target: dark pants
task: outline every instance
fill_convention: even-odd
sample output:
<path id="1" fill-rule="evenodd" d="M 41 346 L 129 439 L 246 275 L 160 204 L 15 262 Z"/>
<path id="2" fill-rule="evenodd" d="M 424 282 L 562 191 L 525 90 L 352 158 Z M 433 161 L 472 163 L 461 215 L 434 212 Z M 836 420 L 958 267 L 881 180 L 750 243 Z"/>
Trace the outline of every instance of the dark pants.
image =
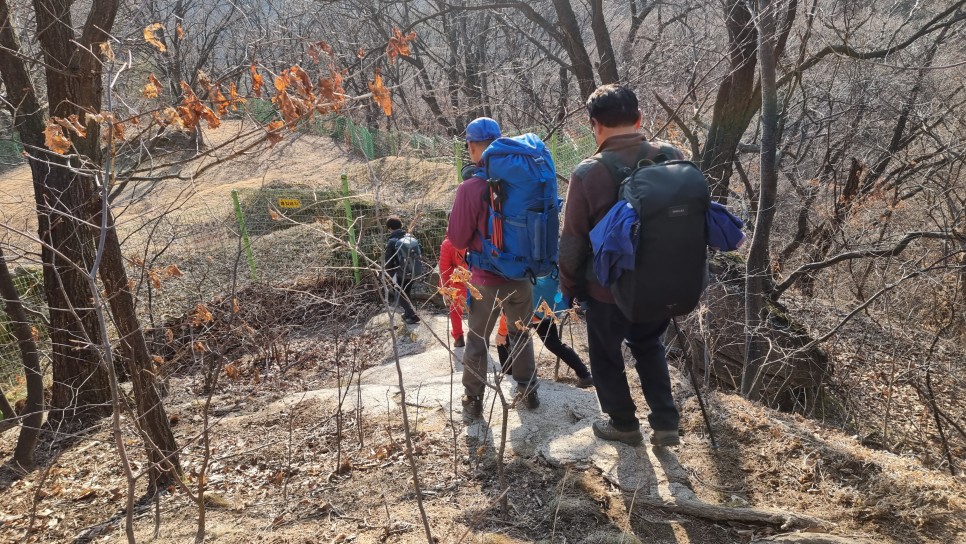
<path id="1" fill-rule="evenodd" d="M 397 304 L 403 309 L 403 314 L 404 318 L 411 318 L 416 317 L 416 312 L 410 301 L 413 282 L 410 280 L 403 283 L 401 291 L 398 288 L 393 290 L 392 296 Z"/>
<path id="2" fill-rule="evenodd" d="M 564 343 L 560 337 L 558 328 L 552 319 L 544 319 L 539 322 L 530 324 L 530 328 L 535 328 L 539 336 L 548 350 L 566 363 L 569 367 L 573 369 L 579 378 L 585 378 L 590 376 L 590 372 L 578 355 L 570 346 Z M 512 366 L 507 345 L 502 345 L 497 347 L 500 362 L 505 374 L 509 372 Z"/>
<path id="3" fill-rule="evenodd" d="M 598 397 L 602 410 L 610 416 L 613 426 L 620 430 L 631 430 L 639 428 L 635 404 L 632 400 L 622 352 L 622 343 L 625 339 L 636 362 L 635 367 L 641 383 L 645 399 L 650 409 L 648 417 L 651 428 L 655 430 L 677 430 L 679 425 L 679 412 L 674 404 L 664 346 L 661 338 L 670 320 L 641 324 L 630 323 L 615 304 L 604 303 L 590 298 L 586 316 L 590 362 Z"/>

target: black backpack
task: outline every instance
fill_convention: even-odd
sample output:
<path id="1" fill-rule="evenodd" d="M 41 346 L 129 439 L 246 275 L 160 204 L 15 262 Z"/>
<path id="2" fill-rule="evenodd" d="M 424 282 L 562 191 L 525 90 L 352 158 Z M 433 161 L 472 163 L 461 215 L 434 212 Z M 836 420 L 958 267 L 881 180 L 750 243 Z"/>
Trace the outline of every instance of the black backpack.
<path id="1" fill-rule="evenodd" d="M 692 161 L 670 160 L 663 153 L 652 160 L 645 158 L 647 147 L 643 147 L 635 168 L 627 166 L 612 152 L 604 152 L 593 157 L 607 167 L 615 181 L 619 181 L 618 200 L 626 200 L 634 209 L 640 221 L 632 233 L 635 249 L 634 269 L 623 273 L 611 287 L 616 303 L 624 315 L 633 323 L 653 322 L 689 313 L 696 307 L 708 281 L 706 214 L 711 202 L 709 189 L 703 173 Z"/>
<path id="2" fill-rule="evenodd" d="M 411 234 L 407 233 L 400 238 L 396 239 L 396 243 L 395 259 L 399 267 L 400 277 L 400 283 L 408 282 L 422 275 L 422 251 L 421 246 L 417 238 Z"/>

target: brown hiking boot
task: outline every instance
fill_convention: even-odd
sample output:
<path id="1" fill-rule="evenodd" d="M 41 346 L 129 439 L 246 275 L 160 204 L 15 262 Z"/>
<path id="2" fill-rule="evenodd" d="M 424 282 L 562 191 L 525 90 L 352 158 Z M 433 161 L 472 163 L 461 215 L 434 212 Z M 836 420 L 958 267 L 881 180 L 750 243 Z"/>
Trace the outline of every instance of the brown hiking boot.
<path id="1" fill-rule="evenodd" d="M 622 442 L 626 444 L 634 446 L 640 444 L 643 440 L 643 436 L 640 430 L 636 429 L 627 431 L 622 431 L 615 428 L 609 420 L 597 420 L 592 425 L 593 432 L 596 436 L 605 440 Z"/>
<path id="2" fill-rule="evenodd" d="M 461 336 L 455 339 L 454 344 L 453 343 L 454 348 L 461 348 L 465 347 L 465 341 L 463 336 L 461 334 Z"/>
<path id="3" fill-rule="evenodd" d="M 679 430 L 654 430 L 651 435 L 650 441 L 653 446 L 666 447 L 679 445 L 680 441 Z"/>
<path id="4" fill-rule="evenodd" d="M 578 378 L 576 383 L 576 387 L 584 389 L 585 388 L 594 387 L 594 381 L 592 375 L 588 375 L 587 377 L 583 378 Z"/>

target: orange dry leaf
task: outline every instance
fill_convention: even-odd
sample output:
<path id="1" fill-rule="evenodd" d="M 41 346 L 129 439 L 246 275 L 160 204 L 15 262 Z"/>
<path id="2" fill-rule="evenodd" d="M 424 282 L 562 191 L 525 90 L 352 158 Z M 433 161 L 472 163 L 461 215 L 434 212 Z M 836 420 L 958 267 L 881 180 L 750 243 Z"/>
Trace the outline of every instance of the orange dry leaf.
<path id="1" fill-rule="evenodd" d="M 235 83 L 231 82 L 229 88 L 229 98 L 231 105 L 231 110 L 237 111 L 238 107 L 238 104 L 242 104 L 246 102 L 246 100 L 238 95 Z"/>
<path id="2" fill-rule="evenodd" d="M 158 97 L 161 93 L 162 86 L 153 73 L 148 75 L 148 83 L 142 88 L 142 95 L 146 98 L 152 99 Z"/>
<path id="3" fill-rule="evenodd" d="M 317 86 L 317 91 L 319 95 L 319 103 L 316 109 L 321 113 L 326 113 L 336 111 L 344 105 L 345 99 L 345 92 L 342 86 L 343 79 L 341 74 L 333 70 L 332 78 L 319 78 Z"/>
<path id="4" fill-rule="evenodd" d="M 72 114 L 66 119 L 55 117 L 51 119 L 66 129 L 73 132 L 81 138 L 86 137 L 86 128 L 79 123 L 77 114 Z"/>
<path id="5" fill-rule="evenodd" d="M 466 299 L 462 290 L 455 287 L 439 287 L 439 292 L 443 297 L 446 304 L 450 306 L 454 306 L 462 311 L 466 308 Z"/>
<path id="6" fill-rule="evenodd" d="M 299 94 L 310 95 L 312 90 L 312 84 L 307 72 L 298 66 L 292 66 L 288 71 L 288 78 L 290 83 L 295 86 L 296 90 Z"/>
<path id="7" fill-rule="evenodd" d="M 171 264 L 165 270 L 165 274 L 169 277 L 181 278 L 183 275 L 179 268 L 176 264 Z"/>
<path id="8" fill-rule="evenodd" d="M 143 33 L 145 41 L 156 47 L 161 52 L 166 52 L 166 46 L 160 41 L 158 39 L 155 32 L 164 28 L 161 23 L 154 23 L 144 28 Z"/>
<path id="9" fill-rule="evenodd" d="M 206 351 L 207 347 L 205 343 L 200 341 L 195 341 L 192 346 L 193 350 L 198 351 Z"/>
<path id="10" fill-rule="evenodd" d="M 99 46 L 100 51 L 105 60 L 112 63 L 115 59 L 115 55 L 111 46 L 109 42 L 101 42 Z"/>
<path id="11" fill-rule="evenodd" d="M 71 142 L 66 136 L 62 127 L 55 122 L 50 120 L 47 125 L 44 132 L 45 136 L 45 146 L 55 153 L 63 155 L 71 149 Z"/>
<path id="12" fill-rule="evenodd" d="M 195 128 L 199 121 L 203 119 L 208 122 L 208 127 L 214 129 L 220 125 L 220 121 L 217 115 L 200 101 L 186 82 L 182 81 L 181 86 L 184 96 L 177 109 L 177 113 L 180 118 L 185 129 L 191 130 Z"/>
<path id="13" fill-rule="evenodd" d="M 466 286 L 469 292 L 471 297 L 475 300 L 481 300 L 483 297 L 479 290 L 471 284 L 467 283 Z"/>
<path id="14" fill-rule="evenodd" d="M 41 338 L 40 332 L 38 328 L 35 326 L 31 325 L 30 329 L 31 331 L 31 335 L 34 341 L 35 342 L 39 342 Z"/>
<path id="15" fill-rule="evenodd" d="M 148 277 L 155 289 L 161 289 L 161 277 L 157 270 L 148 270 L 147 273 Z"/>
<path id="16" fill-rule="evenodd" d="M 275 210 L 270 207 L 268 209 L 268 213 L 271 221 L 278 221 L 280 220 L 280 216 Z"/>
<path id="17" fill-rule="evenodd" d="M 254 63 L 250 65 L 250 72 L 252 79 L 252 93 L 257 97 L 261 97 L 261 91 L 264 85 L 263 77 L 258 73 Z"/>
<path id="18" fill-rule="evenodd" d="M 366 56 L 366 52 L 364 48 L 360 47 L 357 52 L 356 54 L 358 58 L 362 59 Z"/>
<path id="19" fill-rule="evenodd" d="M 277 92 L 284 92 L 287 87 L 287 78 L 282 76 L 278 76 L 274 78 L 274 86 Z"/>
<path id="20" fill-rule="evenodd" d="M 161 113 L 165 116 L 160 122 L 160 124 L 171 125 L 180 130 L 184 130 L 186 126 L 184 121 L 181 117 L 177 110 L 170 106 L 166 108 Z"/>
<path id="21" fill-rule="evenodd" d="M 555 324 L 559 324 L 559 321 L 554 311 L 549 305 L 546 300 L 541 299 L 541 303 L 537 309 L 537 313 L 542 315 L 546 318 L 551 318 Z"/>
<path id="22" fill-rule="evenodd" d="M 395 56 L 410 56 L 410 51 L 408 42 L 416 38 L 416 32 L 411 32 L 405 36 L 398 28 L 392 28 L 393 35 L 389 40 L 386 50 L 387 55 L 390 61 L 395 62 Z"/>
<path id="23" fill-rule="evenodd" d="M 230 102 L 224 95 L 221 90 L 219 85 L 214 85 L 209 88 L 209 97 L 214 107 L 215 106 L 217 115 L 220 116 L 227 114 L 229 108 Z"/>
<path id="24" fill-rule="evenodd" d="M 450 277 L 450 283 L 455 284 L 468 284 L 471 278 L 471 273 L 465 266 L 460 266 L 456 267 Z"/>
<path id="25" fill-rule="evenodd" d="M 521 320 L 514 321 L 514 325 L 518 331 L 522 332 L 526 332 L 527 331 L 527 327 L 523 324 Z"/>
<path id="26" fill-rule="evenodd" d="M 191 315 L 192 319 L 191 323 L 194 326 L 199 326 L 205 323 L 212 322 L 213 316 L 204 304 L 198 304 Z"/>
<path id="27" fill-rule="evenodd" d="M 233 313 L 237 313 L 236 314 L 240 312 L 240 307 L 237 298 L 233 298 L 232 301 L 233 309 Z"/>
<path id="28" fill-rule="evenodd" d="M 233 381 L 237 381 L 241 376 L 241 372 L 240 363 L 236 362 L 225 365 L 225 371 L 226 375 L 229 379 Z"/>
<path id="29" fill-rule="evenodd" d="M 176 35 L 179 41 L 183 39 L 185 34 L 183 29 L 180 23 L 176 23 Z"/>
<path id="30" fill-rule="evenodd" d="M 368 85 L 373 97 L 373 100 L 379 105 L 380 105 L 387 116 L 392 116 L 392 105 L 389 90 L 384 86 L 381 75 L 381 71 L 377 68 L 375 72 L 374 81 Z"/>
<path id="31" fill-rule="evenodd" d="M 276 145 L 280 141 L 282 140 L 282 136 L 279 130 L 284 126 L 284 122 L 280 121 L 274 121 L 270 122 L 266 128 L 267 132 L 267 136 L 266 137 L 272 146 Z"/>

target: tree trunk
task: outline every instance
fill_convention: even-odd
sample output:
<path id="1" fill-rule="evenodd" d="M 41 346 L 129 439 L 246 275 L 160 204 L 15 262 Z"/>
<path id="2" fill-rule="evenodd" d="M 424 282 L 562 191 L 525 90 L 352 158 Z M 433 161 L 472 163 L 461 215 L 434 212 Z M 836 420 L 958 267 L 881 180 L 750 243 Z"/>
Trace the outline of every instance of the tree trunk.
<path id="1" fill-rule="evenodd" d="M 766 301 L 770 275 L 769 240 L 774 215 L 777 189 L 777 154 L 778 108 L 775 44 L 776 30 L 774 4 L 769 0 L 758 0 L 759 48 L 760 54 L 762 101 L 761 126 L 762 131 L 760 164 L 761 176 L 758 211 L 753 238 L 747 262 L 745 323 L 745 366 L 742 377 L 741 391 L 743 396 L 752 400 L 759 400 L 762 383 L 763 370 L 770 343 L 762 328 L 767 318 Z"/>
<path id="2" fill-rule="evenodd" d="M 582 100 L 586 100 L 596 87 L 593 66 L 583 41 L 581 30 L 571 4 L 569 0 L 552 0 L 557 15 L 558 23 L 563 39 L 562 45 L 567 52 L 571 62 L 573 71 L 578 81 Z"/>
<path id="3" fill-rule="evenodd" d="M 106 242 L 100 266 L 100 271 L 109 299 L 110 308 L 120 336 L 121 353 L 127 364 L 127 371 L 132 381 L 137 410 L 138 423 L 145 435 L 150 438 L 151 444 L 146 444 L 148 459 L 152 462 L 150 483 L 152 492 L 155 488 L 163 488 L 181 475 L 177 444 L 170 427 L 158 385 L 155 366 L 148 348 L 144 333 L 136 314 L 135 299 L 130 290 L 113 218 L 109 215 L 107 223 Z"/>
<path id="4" fill-rule="evenodd" d="M 100 358 L 97 349 L 103 339 L 96 317 L 91 307 L 92 296 L 84 273 L 76 267 L 89 268 L 94 260 L 93 232 L 91 228 L 77 219 L 91 217 L 89 201 L 85 202 L 84 195 L 93 192 L 93 181 L 88 177 L 71 174 L 65 167 L 55 166 L 55 161 L 63 162 L 63 158 L 43 152 L 40 157 L 31 156 L 30 165 L 32 170 L 38 216 L 39 237 L 43 244 L 41 252 L 46 300 L 49 308 L 53 379 L 50 418 L 54 421 L 76 421 L 85 424 L 110 413 L 108 376 L 105 368 L 99 365 Z"/>
<path id="5" fill-rule="evenodd" d="M 732 163 L 741 139 L 760 103 L 760 87 L 755 84 L 757 57 L 757 32 L 754 20 L 744 0 L 729 0 L 723 3 L 729 37 L 729 70 L 720 84 L 715 101 L 712 118 L 700 164 L 711 185 L 713 200 L 726 203 L 729 195 L 729 182 L 732 172 Z"/>
<path id="6" fill-rule="evenodd" d="M 0 249 L 0 295 L 4 299 L 6 313 L 11 322 L 14 334 L 20 350 L 26 379 L 27 397 L 22 416 L 21 427 L 14 453 L 13 459 L 22 469 L 29 470 L 34 467 L 34 453 L 39 436 L 40 427 L 43 422 L 43 386 L 43 378 L 39 354 L 28 319 L 1 248 Z"/>
<path id="7" fill-rule="evenodd" d="M 94 232 L 86 222 L 94 215 L 94 181 L 89 174 L 81 173 L 80 168 L 101 164 L 98 124 L 87 123 L 86 138 L 73 137 L 76 154 L 71 160 L 49 153 L 31 160 L 41 237 L 47 247 L 42 248 L 45 285 L 51 320 L 51 336 L 54 355 L 52 407 L 66 411 L 51 413 L 51 419 L 72 418 L 77 415 L 76 408 L 99 417 L 110 412 L 107 371 L 97 365 L 100 360 L 97 348 L 103 340 L 95 313 L 90 307 L 93 297 L 84 274 L 77 266 L 89 271 L 94 257 Z M 70 2 L 66 0 L 35 0 L 37 36 L 43 51 L 50 115 L 65 118 L 76 114 L 84 123 L 86 111 L 97 112 L 101 106 L 102 85 L 100 61 L 92 53 L 78 47 L 72 24 Z M 95 0 L 79 41 L 97 50 L 96 44 L 105 40 L 117 10 L 117 3 L 109 0 Z M 84 157 L 87 162 L 83 165 L 78 157 Z"/>
<path id="8" fill-rule="evenodd" d="M 592 20 L 592 27 L 599 57 L 599 63 L 598 72 L 602 84 L 610 84 L 619 82 L 619 76 L 616 58 L 610 34 L 605 20 L 602 0 L 591 0 Z"/>

